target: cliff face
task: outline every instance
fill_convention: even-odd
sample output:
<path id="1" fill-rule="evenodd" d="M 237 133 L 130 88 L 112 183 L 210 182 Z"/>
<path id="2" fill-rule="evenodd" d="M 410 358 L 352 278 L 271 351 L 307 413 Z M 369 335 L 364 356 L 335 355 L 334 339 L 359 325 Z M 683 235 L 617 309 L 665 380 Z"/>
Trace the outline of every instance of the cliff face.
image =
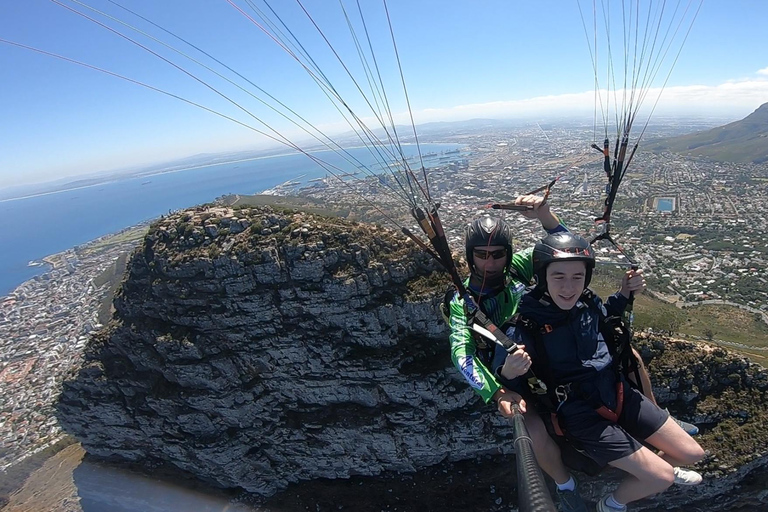
<path id="1" fill-rule="evenodd" d="M 500 435 L 511 435 L 510 429 L 491 417 L 474 414 L 474 397 L 450 366 L 443 323 L 435 311 L 434 294 L 418 295 L 435 270 L 430 258 L 387 230 L 301 214 L 282 214 L 264 209 L 237 210 L 203 209 L 171 217 L 154 226 L 131 262 L 128 276 L 115 300 L 115 321 L 91 341 L 84 366 L 64 387 L 58 413 L 65 429 L 74 434 L 91 455 L 152 464 L 170 464 L 214 484 L 269 495 L 297 480 L 377 474 L 384 470 L 409 471 L 450 458 L 460 459 L 499 448 L 489 431 L 495 421 Z"/>
<path id="2" fill-rule="evenodd" d="M 413 471 L 443 462 L 513 452 L 511 426 L 480 402 L 451 365 L 443 322 L 435 308 L 447 283 L 427 255 L 388 230 L 305 214 L 260 208 L 242 209 L 200 208 L 171 216 L 154 225 L 129 265 L 128 275 L 115 300 L 116 314 L 111 324 L 92 339 L 83 364 L 65 384 L 58 406 L 60 423 L 79 440 L 91 456 L 176 468 L 212 484 L 269 496 L 296 481 Z M 765 419 L 767 372 L 722 350 L 653 338 L 641 340 L 644 356 L 652 361 L 657 396 L 680 416 L 695 420 L 709 429 L 701 442 L 715 454 L 720 445 L 729 444 L 728 455 L 710 457 L 701 467 L 712 476 L 728 474 L 745 462 L 762 460 L 768 440 L 759 427 Z"/>

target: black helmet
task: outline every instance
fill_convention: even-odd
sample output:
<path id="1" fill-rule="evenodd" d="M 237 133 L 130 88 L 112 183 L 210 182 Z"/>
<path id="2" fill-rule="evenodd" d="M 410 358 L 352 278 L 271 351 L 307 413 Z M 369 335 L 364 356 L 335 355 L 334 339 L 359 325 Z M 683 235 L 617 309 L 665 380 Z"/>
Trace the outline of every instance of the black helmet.
<path id="1" fill-rule="evenodd" d="M 533 253 L 533 266 L 538 288 L 546 288 L 546 269 L 549 264 L 556 261 L 584 261 L 586 264 L 585 287 L 589 285 L 595 265 L 595 253 L 589 242 L 582 237 L 570 232 L 559 232 L 547 236 L 535 245 Z"/>
<path id="2" fill-rule="evenodd" d="M 474 272 L 475 267 L 474 262 L 473 251 L 475 248 L 491 246 L 502 246 L 506 248 L 507 254 L 507 260 L 505 264 L 505 269 L 510 266 L 512 259 L 512 231 L 508 224 L 503 220 L 485 215 L 475 220 L 468 225 L 465 230 L 465 237 L 466 257 L 471 271 Z"/>

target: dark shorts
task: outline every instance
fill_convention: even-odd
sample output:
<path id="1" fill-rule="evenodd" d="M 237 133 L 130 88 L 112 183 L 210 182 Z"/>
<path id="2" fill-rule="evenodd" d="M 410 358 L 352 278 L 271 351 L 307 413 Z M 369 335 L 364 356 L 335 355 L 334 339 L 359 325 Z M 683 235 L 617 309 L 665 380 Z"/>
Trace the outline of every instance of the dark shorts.
<path id="1" fill-rule="evenodd" d="M 577 447 L 598 463 L 604 465 L 632 454 L 641 448 L 644 441 L 658 430 L 667 420 L 669 413 L 655 405 L 637 390 L 625 385 L 625 396 L 623 410 L 616 424 L 600 416 L 590 404 L 583 400 L 570 399 L 563 403 L 558 414 L 560 421 L 566 432 L 566 437 Z"/>

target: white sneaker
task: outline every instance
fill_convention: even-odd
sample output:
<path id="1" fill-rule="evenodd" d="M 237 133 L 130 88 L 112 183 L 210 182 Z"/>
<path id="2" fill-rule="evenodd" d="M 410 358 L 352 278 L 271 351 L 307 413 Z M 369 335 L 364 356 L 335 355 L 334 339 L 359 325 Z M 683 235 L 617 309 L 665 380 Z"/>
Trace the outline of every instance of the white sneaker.
<path id="1" fill-rule="evenodd" d="M 608 496 L 605 496 L 597 502 L 596 507 L 597 512 L 627 512 L 627 508 L 626 504 L 622 509 L 618 509 L 608 506 L 606 502 Z"/>
<path id="2" fill-rule="evenodd" d="M 691 486 L 697 485 L 701 483 L 703 479 L 701 475 L 696 471 L 684 469 L 679 467 L 674 467 L 674 483 L 678 485 Z"/>

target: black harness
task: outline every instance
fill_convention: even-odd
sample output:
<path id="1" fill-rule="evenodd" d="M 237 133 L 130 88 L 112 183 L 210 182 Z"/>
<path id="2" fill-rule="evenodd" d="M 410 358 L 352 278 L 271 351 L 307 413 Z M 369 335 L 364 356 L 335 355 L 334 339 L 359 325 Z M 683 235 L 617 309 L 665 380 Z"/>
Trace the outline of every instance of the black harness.
<path id="1" fill-rule="evenodd" d="M 526 377 L 530 385 L 532 375 L 537 376 L 537 380 L 543 380 L 544 386 L 538 386 L 537 390 L 546 389 L 544 393 L 532 391 L 534 398 L 551 413 L 556 413 L 561 404 L 571 397 L 578 397 L 591 403 L 599 413 L 608 419 L 616 421 L 623 403 L 623 389 L 617 389 L 617 394 L 618 412 L 608 410 L 604 404 L 596 402 L 592 399 L 593 393 L 589 392 L 578 382 L 557 382 L 553 374 L 544 344 L 544 336 L 567 323 L 567 318 L 556 324 L 548 324 L 540 325 L 533 320 L 522 315 L 517 315 L 515 327 L 526 331 L 533 340 L 536 356 Z M 612 358 L 612 366 L 617 375 L 617 384 L 623 381 L 620 376 L 634 374 L 635 379 L 627 379 L 642 392 L 639 376 L 639 366 L 631 348 L 631 332 L 620 316 L 604 316 L 597 306 L 594 292 L 586 288 L 579 299 L 600 316 L 599 328 Z M 530 295 L 541 301 L 544 293 L 539 290 L 531 290 Z"/>
<path id="2" fill-rule="evenodd" d="M 531 319 L 518 314 L 515 328 L 524 329 L 533 340 L 537 356 L 525 378 L 529 384 L 530 392 L 526 398 L 533 399 L 549 433 L 560 448 L 562 460 L 568 467 L 595 476 L 602 470 L 601 466 L 581 449 L 578 441 L 566 436 L 557 415 L 558 407 L 570 397 L 583 399 L 592 405 L 599 414 L 610 421 L 616 422 L 623 408 L 623 380 L 620 375 L 634 375 L 634 379 L 627 379 L 632 386 L 642 391 L 639 375 L 639 365 L 631 348 L 631 332 L 620 316 L 606 316 L 598 309 L 594 299 L 596 295 L 591 290 L 585 289 L 580 299 L 593 311 L 597 312 L 600 320 L 598 329 L 605 341 L 612 359 L 613 370 L 617 375 L 617 406 L 615 410 L 611 410 L 594 397 L 593 389 L 587 390 L 578 382 L 562 383 L 556 382 L 550 366 L 543 339 L 545 335 L 566 324 L 568 318 L 555 325 L 548 324 L 540 325 Z M 543 299 L 543 291 L 532 290 L 533 297 L 539 300 Z M 543 383 L 533 386 L 531 381 L 543 379 Z"/>
<path id="3" fill-rule="evenodd" d="M 497 344 L 487 338 L 471 330 L 472 336 L 476 344 L 476 355 L 484 365 L 489 366 L 493 358 Z M 476 322 L 483 327 L 487 329 L 491 328 L 498 329 L 494 326 L 489 318 L 477 308 L 470 308 L 467 303 L 468 298 L 465 298 L 464 310 L 469 324 Z M 450 305 L 457 292 L 456 288 L 451 285 L 447 289 L 440 307 L 441 313 L 446 324 L 450 326 Z M 505 279 L 504 287 L 508 286 L 512 278 L 516 277 L 516 274 Z M 472 298 L 476 303 L 477 299 L 472 292 Z"/>

